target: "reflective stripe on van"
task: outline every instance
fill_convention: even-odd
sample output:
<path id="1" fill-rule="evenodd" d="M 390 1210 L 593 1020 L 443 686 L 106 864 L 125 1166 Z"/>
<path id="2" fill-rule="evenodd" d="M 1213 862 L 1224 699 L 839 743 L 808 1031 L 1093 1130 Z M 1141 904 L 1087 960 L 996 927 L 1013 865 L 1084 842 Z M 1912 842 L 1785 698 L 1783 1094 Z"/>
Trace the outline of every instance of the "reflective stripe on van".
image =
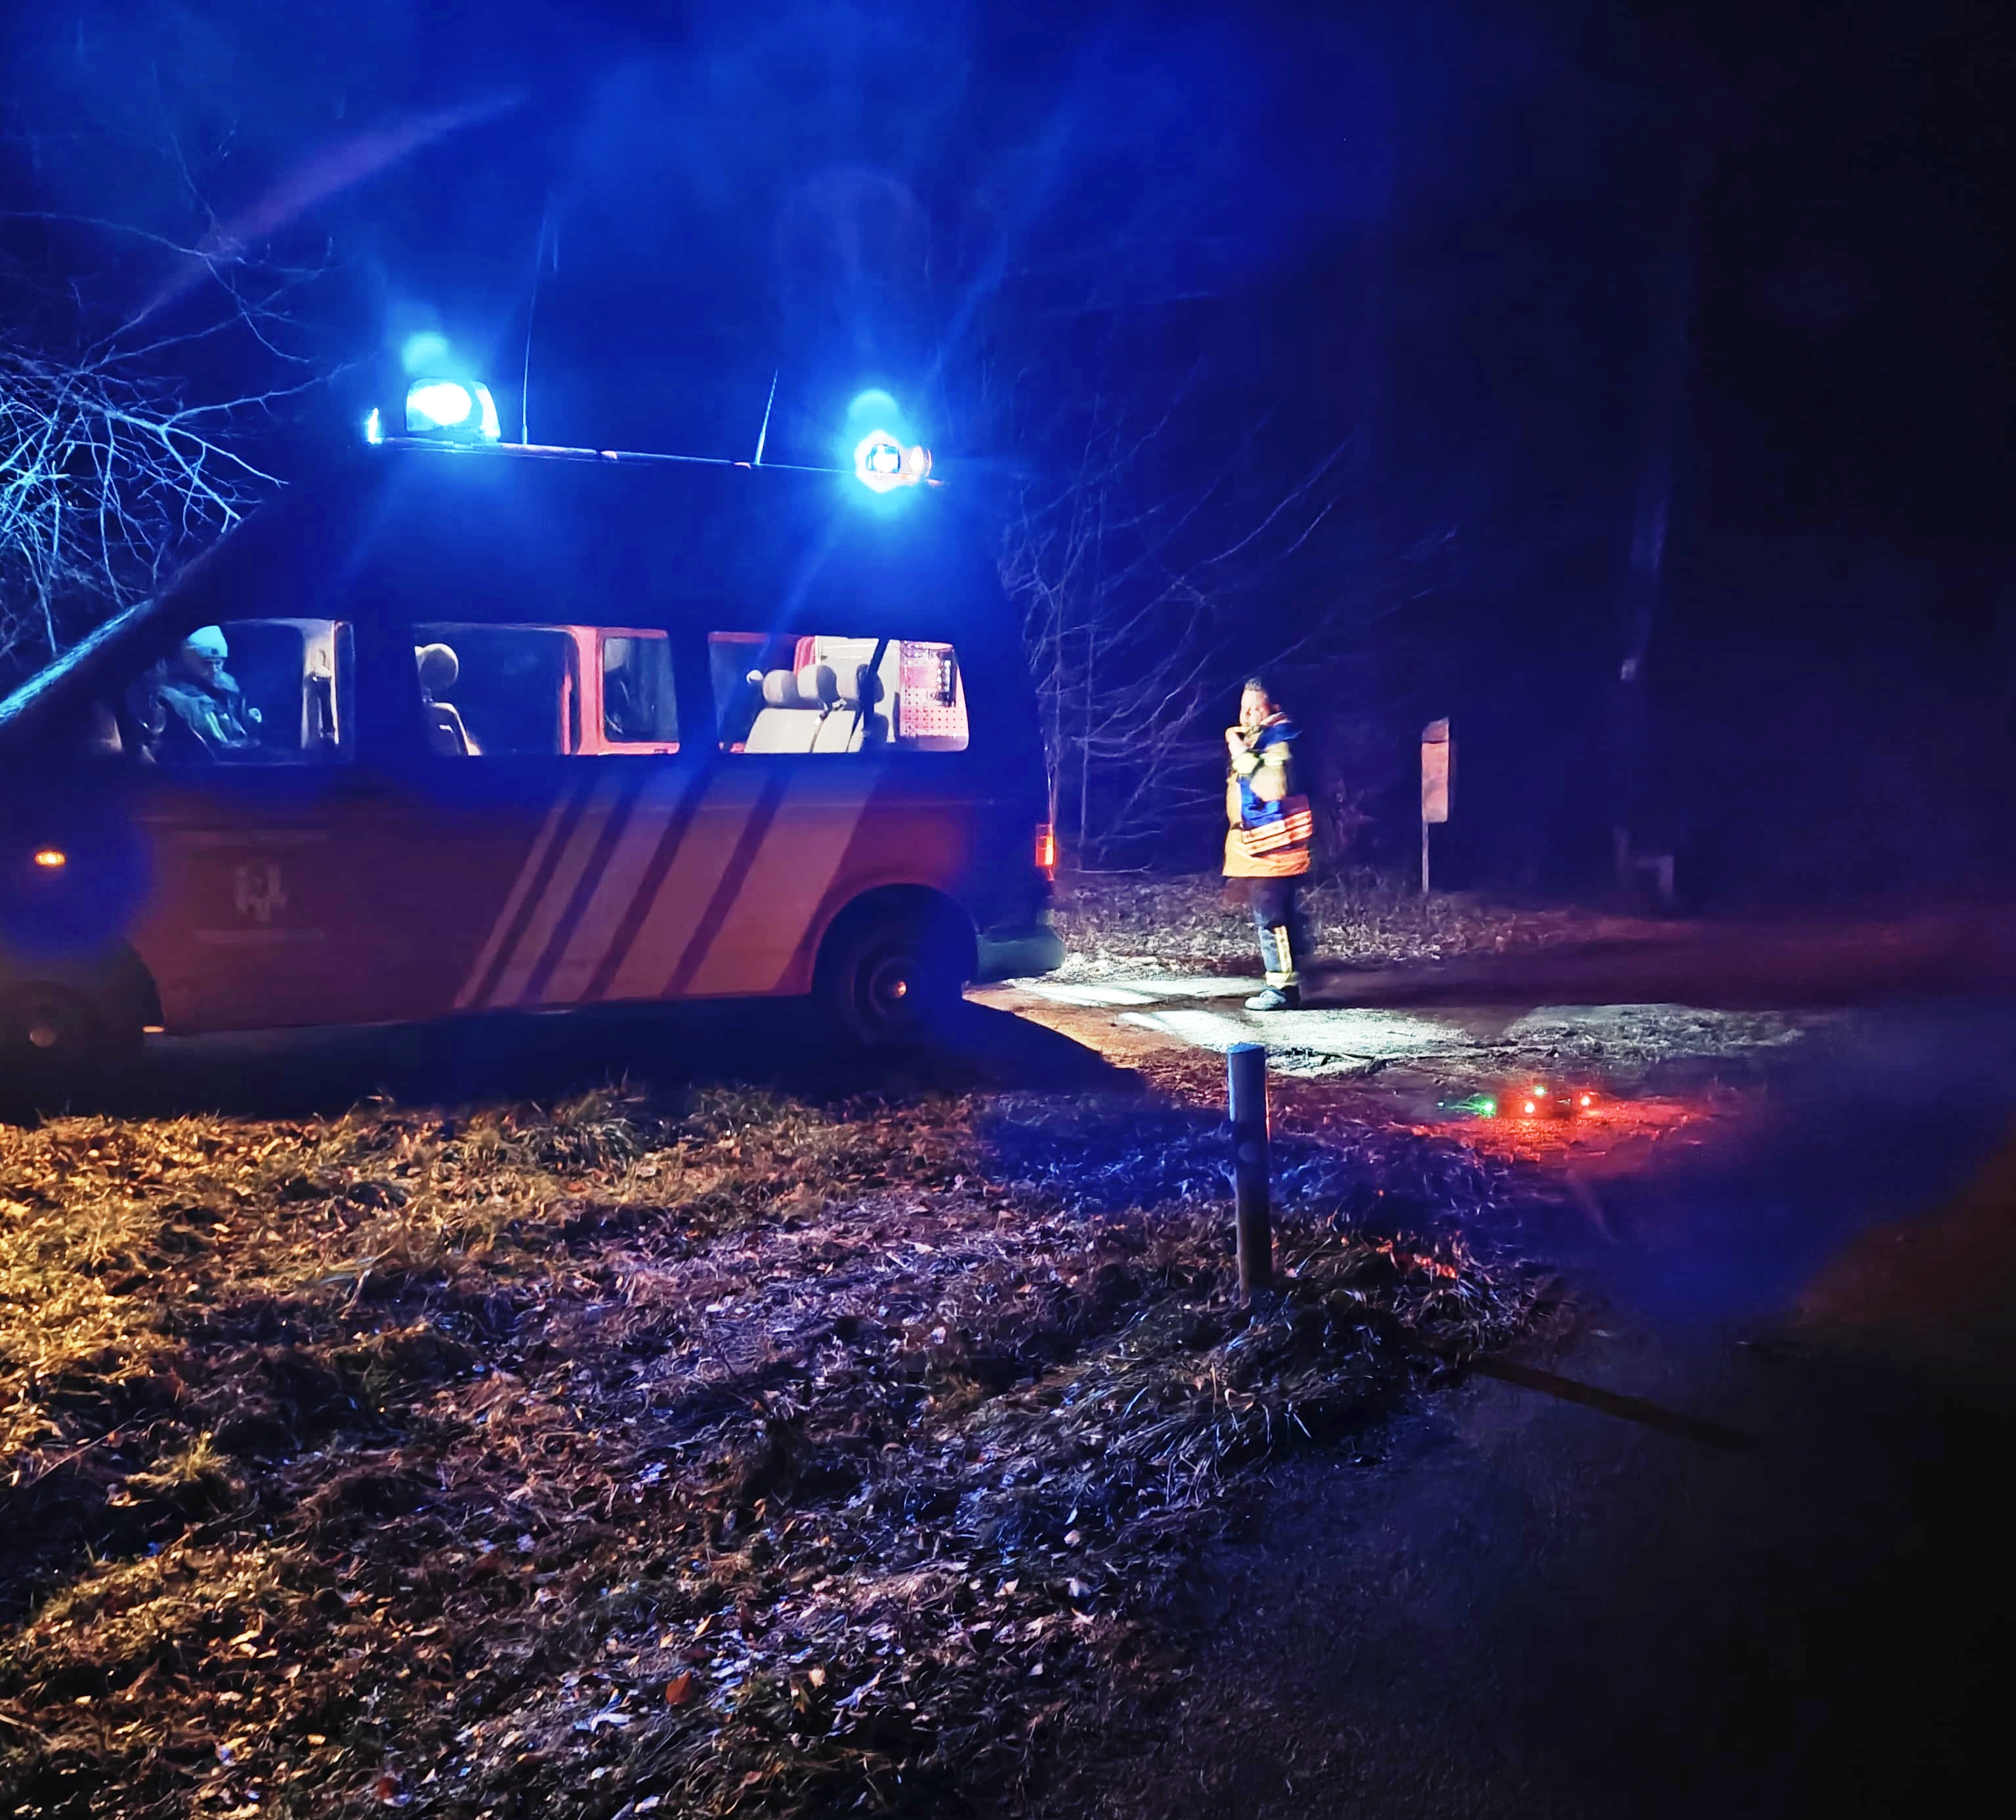
<path id="1" fill-rule="evenodd" d="M 457 1010 L 766 992 L 778 991 L 808 941 L 868 808 L 875 779 L 772 772 L 758 782 L 747 774 L 716 768 L 694 775 L 667 775 L 654 768 L 648 776 L 597 775 L 566 790 L 548 811 L 453 1002 Z"/>

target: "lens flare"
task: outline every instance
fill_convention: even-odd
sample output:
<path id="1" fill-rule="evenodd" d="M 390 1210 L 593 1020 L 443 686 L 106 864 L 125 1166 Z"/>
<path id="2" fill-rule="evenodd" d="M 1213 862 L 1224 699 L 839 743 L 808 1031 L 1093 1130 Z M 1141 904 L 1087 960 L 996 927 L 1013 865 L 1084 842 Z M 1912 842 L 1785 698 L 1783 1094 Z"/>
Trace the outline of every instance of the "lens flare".
<path id="1" fill-rule="evenodd" d="M 901 413 L 896 401 L 887 391 L 879 387 L 871 387 L 857 394 L 848 407 L 848 416 L 851 421 L 870 420 L 892 421 L 900 419 Z"/>
<path id="2" fill-rule="evenodd" d="M 401 358 L 403 370 L 410 376 L 430 367 L 437 372 L 449 361 L 449 347 L 445 337 L 435 331 L 423 331 L 409 336 L 402 347 Z"/>

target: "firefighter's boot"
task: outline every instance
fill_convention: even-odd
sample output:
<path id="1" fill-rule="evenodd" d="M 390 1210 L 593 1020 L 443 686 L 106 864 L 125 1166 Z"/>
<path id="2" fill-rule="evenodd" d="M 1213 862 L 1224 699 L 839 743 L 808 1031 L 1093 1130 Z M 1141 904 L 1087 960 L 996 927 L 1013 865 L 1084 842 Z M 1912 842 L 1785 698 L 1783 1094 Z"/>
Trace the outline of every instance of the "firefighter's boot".
<path id="1" fill-rule="evenodd" d="M 1258 1012 L 1301 1009 L 1301 1001 L 1298 986 L 1289 984 L 1283 986 L 1268 985 L 1261 992 L 1244 1001 L 1245 1009 Z"/>

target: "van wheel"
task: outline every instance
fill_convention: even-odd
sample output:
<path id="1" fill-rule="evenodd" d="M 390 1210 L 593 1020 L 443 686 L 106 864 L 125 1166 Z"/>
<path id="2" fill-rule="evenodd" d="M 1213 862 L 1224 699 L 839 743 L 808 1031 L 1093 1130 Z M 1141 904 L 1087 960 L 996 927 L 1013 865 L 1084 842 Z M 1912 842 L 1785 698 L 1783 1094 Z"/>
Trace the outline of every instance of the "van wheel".
<path id="1" fill-rule="evenodd" d="M 25 1101 L 40 1110 L 58 1105 L 73 1093 L 107 1081 L 138 1049 L 141 1034 L 136 1021 L 128 1031 L 83 997 L 61 986 L 31 983 L 0 993 L 0 1090 L 16 1103 Z"/>
<path id="2" fill-rule="evenodd" d="M 866 1048 L 895 1048 L 922 1040 L 943 1027 L 963 996 L 962 946 L 950 917 L 903 910 L 850 918 L 830 935 L 819 966 L 819 994 L 847 1036 Z"/>

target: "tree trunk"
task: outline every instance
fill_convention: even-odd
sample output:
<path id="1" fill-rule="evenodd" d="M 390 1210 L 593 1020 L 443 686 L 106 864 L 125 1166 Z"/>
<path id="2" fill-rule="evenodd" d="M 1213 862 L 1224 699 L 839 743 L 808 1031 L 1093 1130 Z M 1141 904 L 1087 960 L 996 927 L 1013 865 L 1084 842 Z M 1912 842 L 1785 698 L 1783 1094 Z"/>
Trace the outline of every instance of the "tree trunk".
<path id="1" fill-rule="evenodd" d="M 1619 624 L 1620 660 L 1611 705 L 1611 821 L 1620 885 L 1631 887 L 1633 858 L 1638 851 L 1670 851 L 1673 831 L 1660 824 L 1666 794 L 1651 749 L 1649 658 L 1665 594 L 1668 546 L 1686 417 L 1697 209 L 1711 162 L 1706 148 L 1697 146 L 1684 154 L 1678 206 L 1651 261 L 1651 338 L 1640 467 Z"/>

